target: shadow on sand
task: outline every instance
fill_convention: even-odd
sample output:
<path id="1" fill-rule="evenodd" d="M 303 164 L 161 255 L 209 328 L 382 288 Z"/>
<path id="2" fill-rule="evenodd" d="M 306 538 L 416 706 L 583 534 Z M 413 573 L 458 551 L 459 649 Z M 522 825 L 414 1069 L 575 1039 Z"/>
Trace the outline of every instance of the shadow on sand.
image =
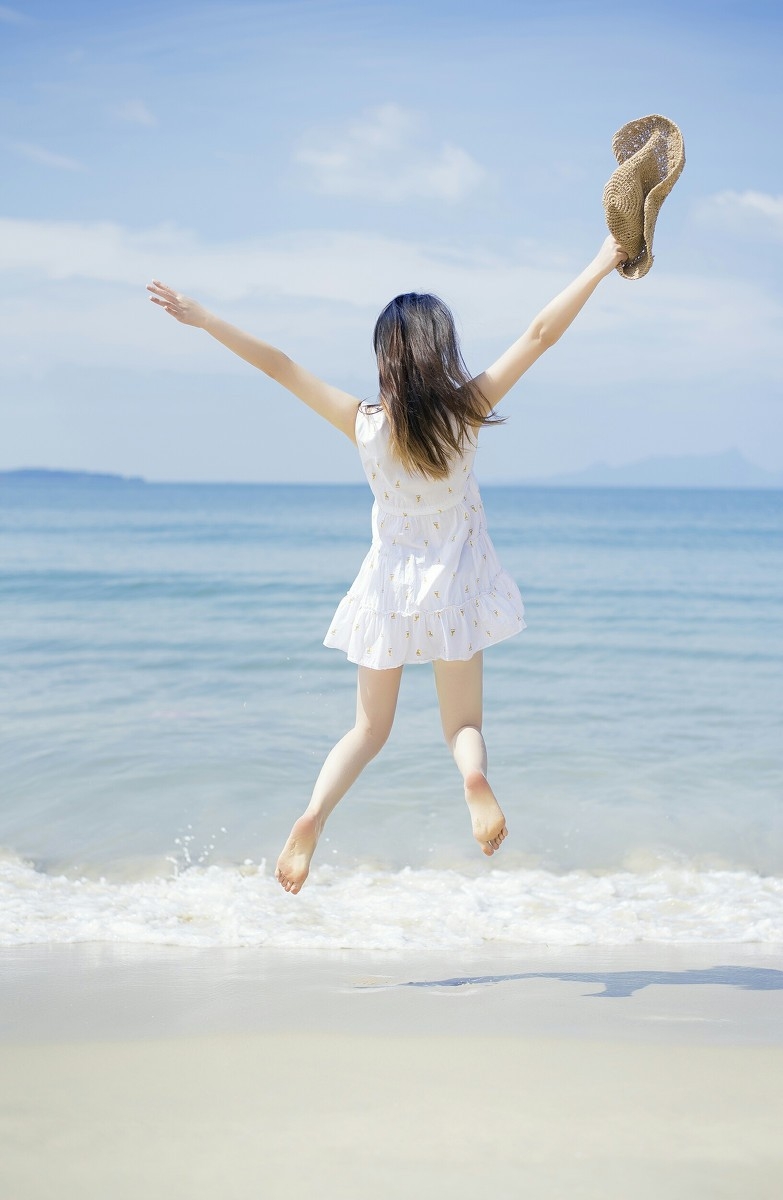
<path id="1" fill-rule="evenodd" d="M 702 970 L 664 971 L 532 972 L 514 973 L 468 977 L 464 976 L 435 980 L 419 980 L 385 986 L 423 988 L 453 988 L 490 985 L 507 982 L 534 979 L 554 979 L 569 982 L 603 985 L 603 990 L 584 992 L 588 997 L 627 997 L 644 988 L 653 985 L 725 985 L 752 991 L 777 990 L 783 989 L 783 971 L 769 968 L 756 968 L 725 965 Z"/>

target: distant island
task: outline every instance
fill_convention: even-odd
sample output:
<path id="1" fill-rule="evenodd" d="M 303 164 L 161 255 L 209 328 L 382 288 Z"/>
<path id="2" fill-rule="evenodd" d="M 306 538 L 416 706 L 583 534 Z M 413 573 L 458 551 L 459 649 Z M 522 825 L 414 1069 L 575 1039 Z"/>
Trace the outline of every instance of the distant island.
<path id="1" fill-rule="evenodd" d="M 719 454 L 699 456 L 666 456 L 652 457 L 619 466 L 598 463 L 576 472 L 531 478 L 497 480 L 508 486 L 552 487 L 673 488 L 783 489 L 783 472 L 771 472 L 749 461 L 736 448 Z M 38 468 L 0 471 L 0 483 L 19 483 L 93 486 L 145 485 L 149 482 L 140 476 L 127 476 L 109 473 Z M 241 481 L 226 481 L 215 486 L 255 486 Z M 256 481 L 256 485 L 263 485 L 263 481 Z M 494 481 L 486 480 L 487 487 Z"/>
<path id="2" fill-rule="evenodd" d="M 42 468 L 23 468 L 19 469 L 0 471 L 0 481 L 32 483 L 101 484 L 144 484 L 147 482 L 140 476 L 126 476 L 110 473 L 83 471 L 76 471 Z"/>
<path id="3" fill-rule="evenodd" d="M 518 482 L 532 486 L 597 487 L 742 488 L 783 488 L 783 472 L 770 472 L 749 461 L 736 448 L 719 454 L 699 456 L 657 456 L 618 466 L 598 463 L 579 471 L 560 475 L 523 479 Z"/>

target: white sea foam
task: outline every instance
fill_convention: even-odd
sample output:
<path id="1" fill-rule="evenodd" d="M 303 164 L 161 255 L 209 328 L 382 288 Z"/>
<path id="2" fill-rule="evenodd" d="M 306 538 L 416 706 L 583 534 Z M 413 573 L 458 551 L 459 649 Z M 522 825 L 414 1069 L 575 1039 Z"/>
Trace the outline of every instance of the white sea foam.
<path id="1" fill-rule="evenodd" d="M 596 874 L 580 870 L 561 874 L 538 870 L 491 869 L 475 877 L 453 870 L 409 869 L 393 872 L 367 868 L 344 872 L 328 866 L 316 869 L 299 896 L 286 895 L 264 867 L 195 866 L 174 877 L 115 882 L 48 875 L 15 857 L 0 861 L 0 945 L 102 941 L 192 946 L 391 950 L 478 947 L 491 943 L 571 945 L 693 941 L 783 943 L 783 879 L 740 871 L 698 870 L 683 865 L 661 866 L 651 871 Z"/>

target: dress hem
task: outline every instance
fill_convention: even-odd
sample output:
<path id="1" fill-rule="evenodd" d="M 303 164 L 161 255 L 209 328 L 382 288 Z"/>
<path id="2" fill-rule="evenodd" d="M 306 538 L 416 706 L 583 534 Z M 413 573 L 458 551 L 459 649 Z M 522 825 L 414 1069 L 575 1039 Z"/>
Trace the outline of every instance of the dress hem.
<path id="1" fill-rule="evenodd" d="M 402 666 L 431 663 L 439 661 L 454 662 L 468 662 L 478 653 L 496 644 L 518 635 L 527 628 L 527 623 L 520 617 L 520 623 L 518 628 L 500 634 L 496 637 L 484 640 L 477 644 L 465 655 L 450 655 L 443 654 L 427 656 L 420 654 L 411 657 L 405 656 L 398 661 L 380 662 L 370 662 L 352 657 L 349 650 L 337 640 L 329 640 L 329 634 L 324 640 L 322 644 L 327 648 L 338 650 L 345 654 L 348 661 L 357 666 L 364 666 L 377 670 L 390 670 Z"/>

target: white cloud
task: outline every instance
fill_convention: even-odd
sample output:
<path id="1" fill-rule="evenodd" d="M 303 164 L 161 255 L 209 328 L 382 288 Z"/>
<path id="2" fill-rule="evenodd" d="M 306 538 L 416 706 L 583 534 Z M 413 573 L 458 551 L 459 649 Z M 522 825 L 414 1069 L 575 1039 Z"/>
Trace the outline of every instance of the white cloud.
<path id="1" fill-rule="evenodd" d="M 122 105 L 113 110 L 116 117 L 128 123 L 149 127 L 157 125 L 157 118 L 143 101 L 137 100 L 129 100 Z"/>
<path id="2" fill-rule="evenodd" d="M 750 190 L 741 192 L 727 190 L 708 197 L 697 206 L 696 213 L 697 219 L 706 224 L 719 225 L 738 235 L 753 237 L 770 235 L 783 240 L 783 195 L 774 195 Z"/>
<path id="3" fill-rule="evenodd" d="M 84 170 L 83 164 L 72 158 L 52 152 L 47 149 L 31 143 L 21 142 L 8 142 L 9 147 L 19 154 L 41 165 L 57 169 L 73 171 Z"/>
<path id="4" fill-rule="evenodd" d="M 554 249 L 524 241 L 502 255 L 362 234 L 309 231 L 270 238 L 207 244 L 193 233 L 169 224 L 137 232 L 111 222 L 39 221 L 0 218 L 0 360 L 20 371 L 44 371 L 61 363 L 227 373 L 248 369 L 209 340 L 179 326 L 149 302 L 144 286 L 153 276 L 195 296 L 230 320 L 273 340 L 318 369 L 345 374 L 372 367 L 368 344 L 375 315 L 393 294 L 409 290 L 435 290 L 452 306 L 465 333 L 467 360 L 478 370 L 520 333 L 539 310 L 584 264 L 564 261 Z M 605 281 L 567 336 L 566 350 L 547 358 L 542 379 L 593 388 L 623 380 L 631 394 L 640 385 L 668 390 L 672 382 L 715 380 L 728 371 L 741 372 L 748 383 L 783 382 L 779 343 L 782 306 L 757 280 L 655 272 L 635 284 L 612 277 Z"/>
<path id="5" fill-rule="evenodd" d="M 487 173 L 465 150 L 448 142 L 436 146 L 427 144 L 417 115 L 392 102 L 369 111 L 336 136 L 329 137 L 313 131 L 296 152 L 295 159 L 307 169 L 313 189 L 322 194 L 370 198 L 389 203 L 397 203 L 413 198 L 425 198 L 456 202 L 470 193 L 486 179 Z"/>

